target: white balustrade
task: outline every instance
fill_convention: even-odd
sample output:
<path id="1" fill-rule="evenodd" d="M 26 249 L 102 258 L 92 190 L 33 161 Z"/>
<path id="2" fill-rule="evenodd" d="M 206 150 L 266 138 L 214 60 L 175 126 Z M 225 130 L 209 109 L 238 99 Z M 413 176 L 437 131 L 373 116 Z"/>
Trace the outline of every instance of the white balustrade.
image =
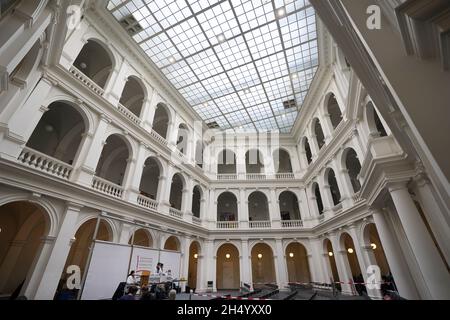
<path id="1" fill-rule="evenodd" d="M 112 196 L 118 198 L 122 198 L 123 192 L 123 187 L 120 186 L 104 179 L 94 176 L 92 184 L 92 188 L 98 191 Z"/>
<path id="2" fill-rule="evenodd" d="M 60 178 L 68 180 L 73 169 L 73 167 L 59 160 L 34 150 L 30 148 L 25 147 L 20 154 L 18 158 L 18 161 L 25 165 L 29 166 L 33 168 L 44 172 Z"/>
<path id="3" fill-rule="evenodd" d="M 239 222 L 237 221 L 217 221 L 216 227 L 218 228 L 216 229 L 237 229 L 239 226 Z"/>
<path id="4" fill-rule="evenodd" d="M 173 217 L 175 217 L 181 219 L 183 218 L 183 213 L 179 210 L 175 208 L 171 207 L 169 209 L 169 215 Z"/>
<path id="5" fill-rule="evenodd" d="M 156 131 L 152 130 L 151 129 L 150 134 L 150 135 L 159 143 L 163 145 L 167 145 L 168 143 L 166 139 L 159 135 Z"/>
<path id="6" fill-rule="evenodd" d="M 139 195 L 137 199 L 138 204 L 142 206 L 156 211 L 158 207 L 158 202 L 150 198 L 143 196 L 144 195 Z"/>
<path id="7" fill-rule="evenodd" d="M 266 180 L 266 176 L 265 174 L 257 173 L 253 173 L 249 174 L 246 174 L 246 179 L 249 180 Z"/>
<path id="8" fill-rule="evenodd" d="M 299 228 L 303 227 L 303 221 L 301 220 L 283 220 L 282 223 L 282 228 Z"/>
<path id="9" fill-rule="evenodd" d="M 217 176 L 217 180 L 224 181 L 237 180 L 237 174 L 218 174 Z"/>
<path id="10" fill-rule="evenodd" d="M 68 71 L 72 74 L 91 90 L 102 97 L 104 94 L 104 90 L 82 72 L 72 65 Z"/>
<path id="11" fill-rule="evenodd" d="M 135 123 L 135 124 L 140 125 L 141 121 L 138 117 L 127 108 L 120 103 L 118 105 L 118 110 L 130 120 Z"/>
<path id="12" fill-rule="evenodd" d="M 252 229 L 262 229 L 271 228 L 271 221 L 249 221 L 249 227 Z"/>
<path id="13" fill-rule="evenodd" d="M 276 173 L 275 175 L 276 179 L 285 180 L 291 180 L 295 178 L 294 174 L 292 173 Z"/>

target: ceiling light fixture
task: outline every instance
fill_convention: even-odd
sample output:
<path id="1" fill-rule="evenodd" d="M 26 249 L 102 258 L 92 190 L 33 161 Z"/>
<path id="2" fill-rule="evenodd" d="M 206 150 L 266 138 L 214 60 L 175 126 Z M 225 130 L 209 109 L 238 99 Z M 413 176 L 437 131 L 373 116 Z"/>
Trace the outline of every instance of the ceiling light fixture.
<path id="1" fill-rule="evenodd" d="M 226 254 L 225 258 L 226 256 L 226 259 L 230 259 L 231 255 L 230 254 Z"/>
<path id="2" fill-rule="evenodd" d="M 198 258 L 198 254 L 194 254 L 194 259 L 197 259 Z"/>
<path id="3" fill-rule="evenodd" d="M 331 258 L 333 256 L 333 252 L 328 252 L 328 254 Z"/>
<path id="4" fill-rule="evenodd" d="M 280 7 L 282 8 L 277 9 L 277 16 L 279 17 L 283 17 L 286 13 L 286 11 L 284 7 Z"/>
<path id="5" fill-rule="evenodd" d="M 292 259 L 294 257 L 294 253 L 290 252 L 292 253 L 289 253 L 289 255 Z"/>
<path id="6" fill-rule="evenodd" d="M 245 89 L 244 92 L 246 94 L 248 94 L 252 91 L 249 89 Z"/>
<path id="7" fill-rule="evenodd" d="M 218 36 L 217 34 L 217 39 L 219 43 L 220 43 L 224 42 L 226 38 L 225 38 L 224 34 L 219 34 Z"/>
<path id="8" fill-rule="evenodd" d="M 352 248 L 348 248 L 347 252 L 348 250 L 348 253 L 352 254 L 354 251 Z"/>
<path id="9" fill-rule="evenodd" d="M 170 57 L 168 58 L 170 59 L 168 59 L 171 64 L 175 63 L 176 61 L 176 59 L 172 56 Z"/>
<path id="10" fill-rule="evenodd" d="M 262 259 L 263 255 L 261 254 L 259 254 L 257 255 L 258 259 Z"/>
<path id="11" fill-rule="evenodd" d="M 371 246 L 374 251 L 377 247 L 378 246 L 374 243 L 372 243 Z"/>
<path id="12" fill-rule="evenodd" d="M 292 79 L 297 79 L 298 78 L 298 74 L 297 73 L 293 73 L 295 74 L 292 74 Z"/>

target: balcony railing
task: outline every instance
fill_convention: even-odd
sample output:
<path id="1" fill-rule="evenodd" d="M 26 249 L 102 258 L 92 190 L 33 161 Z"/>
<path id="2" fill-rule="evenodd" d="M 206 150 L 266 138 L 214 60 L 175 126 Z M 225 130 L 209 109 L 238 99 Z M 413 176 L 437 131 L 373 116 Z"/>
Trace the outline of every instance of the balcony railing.
<path id="1" fill-rule="evenodd" d="M 275 175 L 276 179 L 287 180 L 287 179 L 291 180 L 295 178 L 294 173 L 276 173 Z"/>
<path id="2" fill-rule="evenodd" d="M 139 195 L 137 199 L 137 201 L 139 205 L 156 211 L 158 207 L 158 202 L 150 198 L 146 197 L 142 195 Z"/>
<path id="3" fill-rule="evenodd" d="M 18 161 L 24 164 L 33 168 L 44 172 L 60 178 L 68 180 L 73 169 L 73 167 L 59 160 L 34 150 L 30 148 L 25 147 L 18 158 Z"/>
<path id="4" fill-rule="evenodd" d="M 92 188 L 103 193 L 110 195 L 117 198 L 122 198 L 123 192 L 123 187 L 120 186 L 104 179 L 94 176 L 92 184 Z"/>
<path id="5" fill-rule="evenodd" d="M 195 216 L 192 216 L 192 222 L 195 224 L 200 225 L 201 223 L 201 219 Z"/>
<path id="6" fill-rule="evenodd" d="M 159 143 L 163 145 L 167 145 L 168 143 L 166 139 L 159 135 L 156 131 L 152 130 L 151 129 L 150 134 L 150 135 Z"/>
<path id="7" fill-rule="evenodd" d="M 249 180 L 266 180 L 266 176 L 265 174 L 257 173 L 253 173 L 249 174 L 246 174 L 246 179 Z"/>
<path id="8" fill-rule="evenodd" d="M 250 221 L 249 223 L 249 227 L 252 229 L 264 229 L 271 228 L 271 221 Z"/>
<path id="9" fill-rule="evenodd" d="M 217 176 L 217 180 L 224 181 L 237 180 L 237 174 L 218 174 Z"/>
<path id="10" fill-rule="evenodd" d="M 303 227 L 303 221 L 301 220 L 284 220 L 280 223 L 282 224 L 282 228 L 299 228 Z"/>
<path id="11" fill-rule="evenodd" d="M 173 217 L 175 217 L 181 219 L 183 218 L 183 213 L 179 210 L 175 208 L 171 207 L 169 209 L 169 215 Z"/>
<path id="12" fill-rule="evenodd" d="M 218 228 L 216 229 L 237 229 L 239 226 L 239 222 L 237 221 L 217 221 L 216 227 Z"/>
<path id="13" fill-rule="evenodd" d="M 104 90 L 82 72 L 72 65 L 69 70 L 70 74 L 71 73 L 78 79 L 86 86 L 91 90 L 102 97 L 104 94 Z"/>
<path id="14" fill-rule="evenodd" d="M 140 125 L 141 121 L 138 117 L 127 108 L 120 103 L 118 105 L 118 110 L 130 120 L 135 123 L 135 124 Z"/>

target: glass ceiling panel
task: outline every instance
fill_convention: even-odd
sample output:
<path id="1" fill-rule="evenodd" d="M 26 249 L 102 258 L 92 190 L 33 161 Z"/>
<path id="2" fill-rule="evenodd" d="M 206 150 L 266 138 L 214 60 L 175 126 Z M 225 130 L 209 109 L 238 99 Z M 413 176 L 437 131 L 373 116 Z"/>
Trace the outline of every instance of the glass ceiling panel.
<path id="1" fill-rule="evenodd" d="M 308 0 L 110 0 L 107 6 L 112 15 L 124 28 L 173 85 L 206 123 L 216 122 L 222 130 L 278 130 L 285 133 L 291 131 L 318 67 L 318 51 L 315 13 Z"/>

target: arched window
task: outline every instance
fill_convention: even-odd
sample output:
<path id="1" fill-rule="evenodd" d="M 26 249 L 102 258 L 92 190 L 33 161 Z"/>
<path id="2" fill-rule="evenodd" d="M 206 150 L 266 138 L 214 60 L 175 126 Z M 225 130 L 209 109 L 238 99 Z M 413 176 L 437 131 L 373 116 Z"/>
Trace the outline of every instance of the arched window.
<path id="1" fill-rule="evenodd" d="M 304 140 L 304 148 L 306 156 L 306 158 L 309 165 L 312 161 L 312 153 L 308 139 L 308 138 L 305 137 Z"/>
<path id="2" fill-rule="evenodd" d="M 177 147 L 180 152 L 184 154 L 188 153 L 187 152 L 189 135 L 189 131 L 186 125 L 184 124 L 180 124 L 179 127 L 178 132 Z"/>
<path id="3" fill-rule="evenodd" d="M 316 136 L 317 144 L 318 144 L 319 150 L 325 145 L 325 139 L 321 124 L 320 125 L 320 120 L 316 118 L 314 121 L 314 132 Z"/>
<path id="4" fill-rule="evenodd" d="M 113 68 L 113 62 L 110 55 L 106 49 L 98 42 L 93 40 L 89 40 L 84 46 L 75 61 L 73 65 L 80 71 L 88 77 L 93 81 L 100 87 L 104 89 L 109 78 Z"/>
<path id="5" fill-rule="evenodd" d="M 371 101 L 366 106 L 367 119 L 370 132 L 371 135 L 383 137 L 387 136 L 387 133 L 379 116 L 377 111 Z"/>
<path id="6" fill-rule="evenodd" d="M 274 153 L 273 157 L 274 157 L 275 172 L 278 173 L 292 173 L 292 168 L 290 154 L 286 151 L 283 149 L 277 149 Z"/>
<path id="7" fill-rule="evenodd" d="M 331 196 L 332 194 L 333 204 L 335 205 L 339 204 L 341 199 L 341 196 L 336 178 L 335 173 L 333 169 L 328 169 L 326 175 L 327 173 L 327 178 L 328 184 L 330 188 Z"/>
<path id="8" fill-rule="evenodd" d="M 202 141 L 200 140 L 198 140 L 196 144 L 195 158 L 196 164 L 198 167 L 203 168 L 204 158 L 204 145 Z"/>
<path id="9" fill-rule="evenodd" d="M 201 202 L 202 194 L 200 186 L 195 186 L 193 190 L 193 193 L 192 198 L 193 196 L 192 203 L 192 212 L 194 217 L 200 218 Z"/>
<path id="10" fill-rule="evenodd" d="M 142 109 L 145 96 L 145 90 L 143 86 L 137 78 L 133 77 L 129 77 L 123 90 L 120 100 L 120 104 L 132 112 L 135 116 L 140 117 Z"/>
<path id="11" fill-rule="evenodd" d="M 346 153 L 345 160 L 346 169 L 348 170 L 348 174 L 353 188 L 353 190 L 355 193 L 359 191 L 361 189 L 361 185 L 359 180 L 358 177 L 360 173 L 361 169 L 361 165 L 357 155 L 355 151 L 353 149 L 349 149 Z"/>
<path id="12" fill-rule="evenodd" d="M 226 149 L 220 152 L 218 158 L 218 174 L 234 174 L 237 172 L 236 169 L 236 156 L 234 152 L 230 150 Z"/>
<path id="13" fill-rule="evenodd" d="M 140 186 L 140 194 L 151 199 L 155 200 L 157 199 L 159 179 L 161 175 L 160 165 L 157 159 L 152 158 L 148 158 L 145 162 L 141 179 Z"/>
<path id="14" fill-rule="evenodd" d="M 293 192 L 287 191 L 285 191 L 280 194 L 279 199 L 279 203 L 281 219 L 284 220 L 301 220 L 301 218 L 298 201 L 297 197 Z"/>
<path id="15" fill-rule="evenodd" d="M 246 152 L 246 173 L 263 173 L 264 169 L 263 158 L 260 151 L 256 149 L 253 149 Z"/>
<path id="16" fill-rule="evenodd" d="M 154 131 L 162 137 L 162 138 L 167 139 L 167 134 L 169 122 L 169 112 L 166 105 L 160 102 L 157 106 L 154 117 L 152 126 L 153 130 Z"/>
<path id="17" fill-rule="evenodd" d="M 82 135 L 86 130 L 85 124 L 83 119 L 79 112 L 72 106 L 64 102 L 53 102 L 48 108 L 49 110 L 44 114 L 36 127 L 27 143 L 27 147 L 40 152 L 69 164 L 73 164 L 82 140 Z"/>
<path id="18" fill-rule="evenodd" d="M 218 197 L 217 204 L 217 221 L 238 221 L 237 199 L 236 198 L 234 194 L 230 192 L 224 192 Z"/>
<path id="19" fill-rule="evenodd" d="M 249 221 L 266 221 L 270 220 L 268 204 L 267 198 L 265 194 L 261 192 L 257 191 L 251 194 L 248 198 Z"/>
<path id="20" fill-rule="evenodd" d="M 129 149 L 125 140 L 121 135 L 113 134 L 107 138 L 105 146 L 103 148 L 96 170 L 96 175 L 101 178 L 102 178 L 119 185 L 122 185 L 128 162 L 130 154 Z"/>
<path id="21" fill-rule="evenodd" d="M 335 96 L 336 95 L 332 94 L 331 95 L 328 100 L 327 108 L 333 128 L 334 130 L 339 125 L 342 120 L 342 113 Z"/>
<path id="22" fill-rule="evenodd" d="M 315 197 L 316 203 L 319 213 L 319 214 L 323 214 L 323 212 L 324 208 L 322 199 L 319 187 L 317 183 L 314 183 L 313 188 L 314 195 Z"/>
<path id="23" fill-rule="evenodd" d="M 170 194 L 170 203 L 171 207 L 177 209 L 177 210 L 181 210 L 182 204 L 182 198 L 184 186 L 184 181 L 182 177 L 179 173 L 177 173 L 173 176 L 172 180 Z"/>

